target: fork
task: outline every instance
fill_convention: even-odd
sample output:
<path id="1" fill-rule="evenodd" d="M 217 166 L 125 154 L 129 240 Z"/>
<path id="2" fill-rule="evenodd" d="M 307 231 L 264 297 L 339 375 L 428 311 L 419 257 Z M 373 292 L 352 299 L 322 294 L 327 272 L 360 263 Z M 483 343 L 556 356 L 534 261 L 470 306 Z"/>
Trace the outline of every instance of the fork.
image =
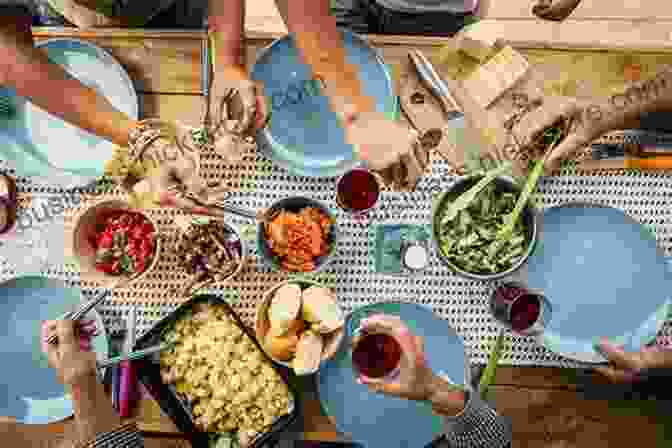
<path id="1" fill-rule="evenodd" d="M 75 311 L 66 312 L 61 316 L 59 320 L 69 320 L 78 321 L 91 311 L 96 306 L 111 294 L 112 290 L 126 282 L 130 282 L 136 274 L 126 279 L 121 279 L 119 280 L 89 301 L 81 305 L 80 308 Z M 58 342 L 58 338 L 55 333 L 48 338 L 47 342 L 50 344 L 55 344 Z"/>

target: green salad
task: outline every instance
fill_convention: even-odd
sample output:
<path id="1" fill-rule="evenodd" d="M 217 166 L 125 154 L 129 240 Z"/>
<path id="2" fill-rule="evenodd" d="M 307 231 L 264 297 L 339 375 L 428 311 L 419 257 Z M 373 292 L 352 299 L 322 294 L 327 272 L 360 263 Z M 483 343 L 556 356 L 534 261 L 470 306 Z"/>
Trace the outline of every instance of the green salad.
<path id="1" fill-rule="evenodd" d="M 505 238 L 498 237 L 499 231 L 505 227 L 516 205 L 518 195 L 514 193 L 498 192 L 494 184 L 491 182 L 484 185 L 477 194 L 469 198 L 469 202 L 458 203 L 463 197 L 458 196 L 441 210 L 438 217 L 438 229 L 437 236 L 440 248 L 443 254 L 453 265 L 467 272 L 478 274 L 494 274 L 507 271 L 524 255 L 528 245 L 525 226 L 522 220 L 517 220 L 510 235 Z"/>

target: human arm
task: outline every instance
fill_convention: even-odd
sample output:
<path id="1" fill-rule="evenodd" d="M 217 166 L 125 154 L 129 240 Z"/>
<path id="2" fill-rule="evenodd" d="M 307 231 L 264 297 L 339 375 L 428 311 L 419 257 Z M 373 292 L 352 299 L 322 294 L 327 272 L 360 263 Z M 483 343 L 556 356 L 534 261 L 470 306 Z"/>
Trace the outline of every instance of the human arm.
<path id="1" fill-rule="evenodd" d="M 36 105 L 61 119 L 122 146 L 127 145 L 129 132 L 134 127 L 136 122 L 126 115 L 113 107 L 109 101 L 94 90 L 85 86 L 71 76 L 59 65 L 52 63 L 44 53 L 35 47 L 31 31 L 31 17 L 21 7 L 6 7 L 0 17 L 0 62 L 0 84 L 14 88 L 19 96 L 26 97 Z"/>
<path id="2" fill-rule="evenodd" d="M 621 129 L 638 128 L 641 115 L 648 113 L 668 110 L 672 110 L 672 69 L 664 68 L 654 77 L 645 81 L 631 84 L 623 91 L 606 98 L 587 100 L 553 96 L 544 98 L 541 106 L 524 116 L 514 129 L 516 135 L 524 136 L 520 141 L 522 142 L 538 134 L 561 118 L 572 118 L 572 124 L 569 134 L 553 149 L 546 162 L 546 170 L 552 170 L 558 167 L 561 160 L 567 159 L 596 139 L 608 132 Z"/>
<path id="3" fill-rule="evenodd" d="M 329 0 L 276 0 L 276 4 L 287 26 L 289 32 L 294 35 L 296 44 L 303 60 L 311 69 L 315 77 L 322 80 L 323 84 L 327 86 L 326 93 L 329 98 L 332 108 L 337 114 L 342 114 L 371 112 L 375 110 L 374 100 L 369 96 L 364 94 L 356 65 L 347 62 L 345 50 L 342 41 L 341 34 L 337 28 L 335 17 L 330 14 Z"/>
<path id="4" fill-rule="evenodd" d="M 511 426 L 484 402 L 480 398 L 476 392 L 467 387 L 458 387 L 431 371 L 426 362 L 422 338 L 412 335 L 399 318 L 379 315 L 370 317 L 360 325 L 372 330 L 388 334 L 397 340 L 402 349 L 399 374 L 394 380 L 380 380 L 359 376 L 358 381 L 367 385 L 372 391 L 412 400 L 431 402 L 433 412 L 444 417 L 444 430 L 451 447 L 460 448 L 504 448 L 511 442 Z"/>
<path id="5" fill-rule="evenodd" d="M 95 353 L 81 350 L 75 322 L 69 320 L 47 321 L 42 325 L 41 334 L 42 346 L 48 357 L 50 366 L 55 370 L 59 382 L 71 390 L 77 443 L 97 447 L 110 447 L 127 446 L 131 448 L 139 448 L 143 447 L 142 438 L 134 425 L 124 425 L 121 419 L 112 408 L 110 400 L 104 390 L 103 385 L 98 382 Z M 54 333 L 58 337 L 56 345 L 46 342 Z"/>
<path id="6" fill-rule="evenodd" d="M 337 28 L 335 17 L 330 15 L 329 2 L 325 0 L 275 0 L 289 31 L 293 34 L 295 44 L 302 59 L 312 72 L 313 77 L 321 82 L 322 91 L 327 98 L 332 110 L 337 116 L 344 131 L 345 141 L 353 146 L 354 154 L 359 158 L 367 162 L 368 167 L 375 170 L 383 170 L 389 167 L 401 165 L 410 172 L 421 172 L 426 168 L 418 159 L 427 159 L 425 154 L 416 155 L 417 135 L 405 124 L 387 117 L 384 113 L 377 110 L 374 99 L 365 93 L 358 71 L 358 66 L 348 61 L 341 34 Z"/>

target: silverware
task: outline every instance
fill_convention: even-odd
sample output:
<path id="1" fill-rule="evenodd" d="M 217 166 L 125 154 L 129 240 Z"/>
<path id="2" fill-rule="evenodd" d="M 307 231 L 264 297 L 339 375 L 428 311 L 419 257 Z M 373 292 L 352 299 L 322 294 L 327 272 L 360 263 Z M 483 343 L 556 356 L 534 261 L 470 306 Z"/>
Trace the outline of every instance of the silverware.
<path id="1" fill-rule="evenodd" d="M 211 128 L 211 120 L 210 93 L 212 69 L 210 54 L 210 49 L 209 36 L 206 30 L 205 37 L 202 42 L 201 61 L 201 88 L 203 95 L 205 104 L 204 107 L 204 130 L 207 138 L 210 137 L 209 132 Z"/>
<path id="2" fill-rule="evenodd" d="M 195 194 L 187 191 L 178 191 L 178 194 L 184 198 L 192 201 L 200 206 L 208 208 L 211 207 L 219 209 L 225 212 L 231 213 L 247 219 L 256 220 L 263 220 L 263 215 L 255 211 L 231 205 L 223 201 L 204 201 Z"/>
<path id="3" fill-rule="evenodd" d="M 105 289 L 105 290 L 83 305 L 77 310 L 72 312 L 68 312 L 62 315 L 59 320 L 69 320 L 78 321 L 87 314 L 97 305 L 103 301 L 107 297 L 108 297 L 111 291 L 110 289 Z M 56 344 L 58 341 L 58 337 L 55 333 L 47 339 L 49 344 Z"/>
<path id="4" fill-rule="evenodd" d="M 121 285 L 130 283 L 134 278 L 141 274 L 141 273 L 136 273 L 129 277 L 120 279 L 107 288 L 89 301 L 84 303 L 75 311 L 68 312 L 62 315 L 59 320 L 69 320 L 78 321 L 88 314 L 93 309 L 106 298 L 110 295 L 113 290 Z M 56 344 L 58 341 L 58 336 L 54 334 L 47 339 L 48 344 Z"/>
<path id="5" fill-rule="evenodd" d="M 166 343 L 151 347 L 146 349 L 130 352 L 128 354 L 111 358 L 97 363 L 97 367 L 100 369 L 106 368 L 120 363 L 124 361 L 135 361 L 169 349 L 175 346 L 175 343 Z"/>
<path id="6" fill-rule="evenodd" d="M 430 62 L 420 50 L 413 50 L 409 53 L 409 57 L 412 62 L 421 82 L 440 102 L 443 108 L 447 118 L 449 120 L 462 116 L 457 104 L 450 91 L 441 77 Z"/>

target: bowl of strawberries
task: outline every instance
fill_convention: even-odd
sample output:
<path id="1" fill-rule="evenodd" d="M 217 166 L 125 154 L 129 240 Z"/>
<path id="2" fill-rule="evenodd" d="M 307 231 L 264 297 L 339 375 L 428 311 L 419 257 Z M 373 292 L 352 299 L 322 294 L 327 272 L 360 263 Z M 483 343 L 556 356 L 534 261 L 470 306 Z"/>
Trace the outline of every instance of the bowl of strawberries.
<path id="1" fill-rule="evenodd" d="M 136 280 L 147 275 L 155 266 L 158 261 L 161 243 L 157 225 L 145 211 L 132 208 L 127 202 L 120 200 L 104 200 L 87 209 L 76 218 L 73 236 L 73 253 L 79 264 L 82 280 L 103 283 L 105 287 L 123 276 L 130 277 Z"/>

